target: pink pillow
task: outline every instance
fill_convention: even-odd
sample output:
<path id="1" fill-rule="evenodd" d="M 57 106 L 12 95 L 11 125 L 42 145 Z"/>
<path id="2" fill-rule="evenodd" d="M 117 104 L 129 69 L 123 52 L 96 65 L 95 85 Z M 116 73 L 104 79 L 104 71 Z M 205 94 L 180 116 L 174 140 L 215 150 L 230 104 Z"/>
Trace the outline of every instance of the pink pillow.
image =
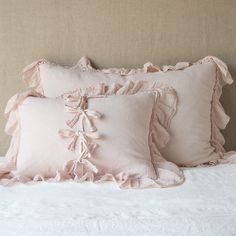
<path id="1" fill-rule="evenodd" d="M 224 110 L 219 101 L 221 94 L 223 85 L 232 83 L 233 81 L 226 65 L 216 57 L 209 56 L 195 63 L 183 62 L 178 63 L 174 66 L 155 66 L 151 63 L 146 63 L 142 69 L 123 69 L 115 68 L 99 70 L 93 68 L 89 60 L 83 57 L 77 65 L 71 68 L 62 67 L 43 61 L 38 61 L 27 67 L 24 71 L 24 79 L 28 86 L 33 87 L 38 91 L 49 97 L 58 96 L 67 91 L 80 87 L 84 88 L 102 82 L 111 84 L 112 82 L 123 83 L 128 80 L 129 81 L 145 80 L 153 82 L 158 82 L 172 87 L 176 90 L 179 100 L 177 113 L 172 121 L 170 129 L 171 138 L 167 146 L 160 151 L 165 157 L 168 160 L 182 166 L 194 166 L 205 163 L 214 164 L 225 158 L 229 160 L 230 155 L 225 153 L 223 146 L 225 142 L 220 130 L 224 129 L 229 121 L 229 117 L 225 114 Z"/>
<path id="2" fill-rule="evenodd" d="M 35 92 L 31 92 L 17 95 L 10 100 L 6 112 L 10 114 L 6 129 L 7 132 L 13 136 L 10 148 L 6 156 L 7 160 L 0 168 L 1 182 L 7 184 L 15 182 L 42 181 L 40 180 L 59 181 L 71 179 L 77 181 L 83 181 L 87 180 L 97 182 L 108 180 L 113 180 L 122 188 L 166 187 L 182 183 L 184 179 L 182 172 L 172 163 L 165 161 L 157 148 L 165 146 L 169 138 L 167 130 L 170 120 L 176 110 L 177 97 L 173 89 L 166 87 L 161 87 L 155 84 L 147 82 L 129 82 L 123 86 L 116 84 L 109 86 L 102 84 L 95 87 L 91 87 L 64 94 L 63 98 L 45 98 Z"/>

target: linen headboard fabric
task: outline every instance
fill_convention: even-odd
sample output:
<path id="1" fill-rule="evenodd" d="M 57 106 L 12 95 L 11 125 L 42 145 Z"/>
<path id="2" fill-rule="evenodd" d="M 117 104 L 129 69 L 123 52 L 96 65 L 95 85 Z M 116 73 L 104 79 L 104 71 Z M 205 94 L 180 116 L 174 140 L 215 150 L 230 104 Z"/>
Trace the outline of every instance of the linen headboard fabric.
<path id="1" fill-rule="evenodd" d="M 236 78 L 236 1 L 228 0 L 171 0 L 167 1 L 161 0 L 66 0 L 20 0 L 0 0 L 0 127 L 0 155 L 4 155 L 10 139 L 4 133 L 5 120 L 3 114 L 7 100 L 14 94 L 24 89 L 20 74 L 23 67 L 40 58 L 45 58 L 50 61 L 66 65 L 73 65 L 83 56 L 87 56 L 92 59 L 96 66 L 105 68 L 112 67 L 139 67 L 149 60 L 158 65 L 167 64 L 174 64 L 179 61 L 195 61 L 207 55 L 213 55 L 219 57 L 228 64 L 232 76 Z M 234 136 L 236 132 L 236 83 L 231 86 L 224 88 L 222 102 L 226 111 L 232 118 L 224 133 L 226 138 L 226 150 L 236 149 L 236 140 Z"/>

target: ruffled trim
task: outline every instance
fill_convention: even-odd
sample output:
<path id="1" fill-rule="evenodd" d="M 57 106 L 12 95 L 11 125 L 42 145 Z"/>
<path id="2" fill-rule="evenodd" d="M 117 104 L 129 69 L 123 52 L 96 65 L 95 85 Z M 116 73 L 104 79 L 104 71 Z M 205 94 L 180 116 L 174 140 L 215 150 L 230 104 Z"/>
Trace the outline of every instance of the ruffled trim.
<path id="1" fill-rule="evenodd" d="M 138 69 L 130 68 L 116 68 L 102 69 L 100 70 L 93 67 L 91 61 L 86 57 L 82 57 L 79 61 L 77 65 L 84 71 L 91 71 L 95 72 L 97 71 L 109 74 L 118 74 L 122 76 L 132 75 L 137 73 L 141 73 L 154 72 L 160 71 L 160 68 L 157 66 L 153 66 L 153 64 L 149 62 L 145 63 L 143 66 L 143 68 L 136 68 Z"/>
<path id="2" fill-rule="evenodd" d="M 228 159 L 228 163 L 232 163 L 232 159 L 234 155 L 232 153 L 234 152 L 226 152 L 223 146 L 225 144 L 225 140 L 224 137 L 220 131 L 221 130 L 225 129 L 225 128 L 230 120 L 230 118 L 225 112 L 220 102 L 220 98 L 222 93 L 222 87 L 227 84 L 232 84 L 233 80 L 231 76 L 225 63 L 224 63 L 219 59 L 215 57 L 211 56 L 209 56 L 204 58 L 198 62 L 202 64 L 206 63 L 213 62 L 217 65 L 216 70 L 216 79 L 213 93 L 212 97 L 211 118 L 211 141 L 210 139 L 211 144 L 215 149 L 216 152 L 220 154 L 220 158 L 212 161 L 212 164 L 215 165 L 219 163 L 226 163 Z"/>
<path id="3" fill-rule="evenodd" d="M 7 156 L 7 161 L 0 168 L 0 182 L 5 185 L 10 185 L 17 182 L 25 183 L 39 181 L 44 181 L 55 182 L 68 180 L 72 180 L 80 182 L 87 180 L 88 181 L 99 182 L 111 180 L 116 182 L 120 188 L 135 188 L 158 187 L 167 187 L 180 184 L 185 180 L 182 172 L 175 164 L 165 161 L 161 156 L 154 142 L 157 142 L 157 146 L 165 146 L 169 139 L 169 135 L 166 130 L 169 128 L 170 120 L 176 111 L 177 98 L 175 92 L 172 88 L 165 87 L 161 87 L 156 83 L 138 81 L 137 83 L 128 82 L 124 85 L 115 84 L 111 86 L 107 86 L 103 84 L 96 87 L 92 87 L 85 89 L 81 89 L 68 93 L 64 94 L 65 106 L 66 111 L 71 112 L 75 116 L 71 120 L 67 121 L 68 129 L 58 131 L 62 138 L 70 138 L 71 142 L 67 149 L 76 152 L 78 159 L 68 161 L 64 166 L 62 170 L 57 172 L 53 178 L 46 178 L 38 174 L 31 178 L 14 174 L 16 168 L 16 162 L 18 151 L 20 136 L 19 116 L 14 114 L 18 113 L 18 106 L 29 96 L 41 97 L 42 96 L 34 91 L 29 91 L 25 93 L 16 95 L 8 102 L 6 112 L 9 116 L 6 128 L 7 133 L 12 135 L 12 141 Z M 89 110 L 86 104 L 87 99 L 91 97 L 104 97 L 115 94 L 134 94 L 143 91 L 155 92 L 158 104 L 161 105 L 155 113 L 156 117 L 160 124 L 156 126 L 152 125 L 150 134 L 152 142 L 150 142 L 152 152 L 151 153 L 153 165 L 157 173 L 157 180 L 146 178 L 136 178 L 128 176 L 126 173 L 122 172 L 115 176 L 110 173 L 100 176 L 97 169 L 90 160 L 92 153 L 97 146 L 94 140 L 99 137 L 96 127 L 92 123 L 92 119 L 98 119 L 102 116 L 98 112 Z M 75 132 L 73 128 L 78 124 L 84 129 Z"/>
<path id="4" fill-rule="evenodd" d="M 25 67 L 22 72 L 22 78 L 24 82 L 29 88 L 33 89 L 38 92 L 42 94 L 44 93 L 41 83 L 40 72 L 40 67 L 39 67 L 41 64 L 48 63 L 45 59 L 40 59 L 36 61 Z"/>
<path id="5" fill-rule="evenodd" d="M 144 64 L 149 66 L 147 70 L 142 72 L 152 73 L 155 72 L 162 72 L 167 73 L 165 72 L 172 71 L 183 70 L 193 65 L 203 64 L 210 63 L 215 63 L 216 67 L 216 79 L 213 93 L 212 98 L 211 121 L 211 138 L 210 143 L 215 148 L 215 152 L 219 153 L 221 158 L 223 158 L 224 162 L 229 158 L 229 162 L 232 162 L 232 158 L 229 157 L 232 152 L 226 153 L 224 148 L 225 140 L 223 136 L 220 131 L 221 130 L 225 129 L 230 119 L 230 118 L 225 112 L 220 102 L 220 98 L 222 93 L 222 87 L 227 84 L 232 84 L 233 80 L 229 72 L 227 65 L 218 58 L 213 56 L 208 56 L 195 63 L 185 62 L 178 62 L 175 66 L 169 65 L 165 65 L 161 67 L 155 66 L 151 62 Z M 122 72 L 129 72 L 129 70 L 116 68 L 109 69 L 101 70 L 100 71 L 108 73 L 113 73 L 115 71 L 123 75 L 129 75 Z M 213 160 L 206 164 L 215 165 L 222 161 L 220 160 Z M 86 68 L 86 64 L 91 64 L 90 59 L 86 58 L 86 63 L 82 65 Z M 140 72 L 143 69 L 137 69 L 132 71 Z M 97 69 L 92 68 L 92 72 Z M 84 63 L 83 59 L 80 63 Z M 89 67 L 87 69 L 89 72 Z"/>
<path id="6" fill-rule="evenodd" d="M 81 58 L 76 65 L 78 67 L 82 70 L 80 71 L 96 71 L 96 69 L 92 66 L 91 62 L 88 58 L 84 56 L 84 57 Z"/>

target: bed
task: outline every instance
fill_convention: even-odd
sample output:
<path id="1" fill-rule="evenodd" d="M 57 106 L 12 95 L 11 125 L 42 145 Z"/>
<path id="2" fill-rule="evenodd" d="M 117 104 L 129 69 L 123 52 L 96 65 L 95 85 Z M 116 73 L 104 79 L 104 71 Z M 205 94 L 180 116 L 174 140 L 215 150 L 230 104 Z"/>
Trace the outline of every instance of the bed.
<path id="1" fill-rule="evenodd" d="M 12 187 L 6 187 L 0 186 L 0 235 L 5 235 L 9 236 L 18 235 L 51 235 L 67 235 L 71 236 L 76 235 L 156 235 L 164 236 L 175 235 L 187 236 L 192 235 L 211 236 L 231 236 L 236 235 L 236 164 L 225 164 L 212 167 L 185 168 L 184 172 L 186 180 L 183 185 L 171 188 L 163 189 L 128 190 L 121 190 L 113 183 L 105 183 L 101 184 L 64 182 L 65 183 L 38 183 L 29 185 L 18 184 Z"/>

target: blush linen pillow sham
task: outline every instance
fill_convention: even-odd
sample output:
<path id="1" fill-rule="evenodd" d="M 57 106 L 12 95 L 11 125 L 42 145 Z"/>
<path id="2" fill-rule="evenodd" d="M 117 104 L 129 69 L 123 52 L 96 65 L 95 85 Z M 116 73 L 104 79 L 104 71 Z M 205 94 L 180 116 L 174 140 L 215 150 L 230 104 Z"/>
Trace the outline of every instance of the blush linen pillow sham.
<path id="1" fill-rule="evenodd" d="M 161 155 L 157 148 L 165 146 L 169 138 L 167 130 L 170 121 L 176 110 L 177 98 L 174 90 L 167 87 L 160 87 L 155 84 L 146 82 L 129 82 L 124 85 L 115 84 L 111 86 L 101 85 L 73 91 L 57 98 L 46 98 L 34 91 L 26 92 L 15 96 L 10 100 L 6 109 L 9 118 L 6 128 L 6 132 L 12 135 L 11 145 L 6 156 L 6 161 L 0 168 L 0 181 L 4 184 L 11 184 L 15 182 L 44 181 L 60 181 L 72 179 L 76 181 L 89 181 L 98 182 L 111 180 L 116 182 L 120 188 L 166 187 L 181 184 L 184 180 L 183 174 L 175 164 L 166 161 Z"/>
<path id="2" fill-rule="evenodd" d="M 115 68 L 99 70 L 92 67 L 91 62 L 85 57 L 81 58 L 77 65 L 71 68 L 62 67 L 49 63 L 44 60 L 37 61 L 25 68 L 23 75 L 24 80 L 27 85 L 32 88 L 48 97 L 58 96 L 66 91 L 81 87 L 83 88 L 100 82 L 111 83 L 115 82 L 120 83 L 124 83 L 127 81 L 136 81 L 143 80 L 165 84 L 172 87 L 176 90 L 179 100 L 177 113 L 173 119 L 170 128 L 170 132 L 171 138 L 166 147 L 160 150 L 166 159 L 181 166 L 195 166 L 203 164 L 216 164 L 220 162 L 234 162 L 236 159 L 234 152 L 226 153 L 223 147 L 225 142 L 220 130 L 224 129 L 229 121 L 229 117 L 225 113 L 220 101 L 223 86 L 233 82 L 227 67 L 220 59 L 212 56 L 208 56 L 197 62 L 192 64 L 188 62 L 180 62 L 173 66 L 155 66 L 151 63 L 146 63 L 142 69 L 123 69 Z"/>

